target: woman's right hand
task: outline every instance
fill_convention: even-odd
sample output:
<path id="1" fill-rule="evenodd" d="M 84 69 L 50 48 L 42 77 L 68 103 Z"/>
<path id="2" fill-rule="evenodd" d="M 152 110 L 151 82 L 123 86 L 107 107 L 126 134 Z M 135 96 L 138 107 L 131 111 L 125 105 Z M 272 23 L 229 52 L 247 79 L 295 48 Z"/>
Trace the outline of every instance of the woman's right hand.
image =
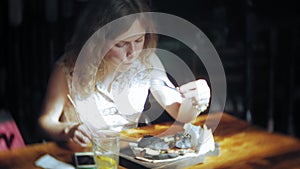
<path id="1" fill-rule="evenodd" d="M 91 138 L 86 127 L 86 126 L 81 123 L 71 123 L 66 127 L 64 131 L 66 135 L 76 143 L 83 147 L 87 147 L 91 142 Z"/>

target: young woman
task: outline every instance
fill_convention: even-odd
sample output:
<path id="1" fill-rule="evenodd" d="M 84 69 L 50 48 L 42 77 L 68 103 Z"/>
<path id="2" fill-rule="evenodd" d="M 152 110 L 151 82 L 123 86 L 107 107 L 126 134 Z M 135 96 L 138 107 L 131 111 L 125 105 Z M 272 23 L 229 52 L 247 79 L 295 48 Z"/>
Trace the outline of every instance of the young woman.
<path id="1" fill-rule="evenodd" d="M 90 141 L 90 127 L 101 128 L 108 128 L 119 131 L 128 128 L 135 127 L 142 112 L 148 95 L 149 90 L 161 105 L 175 120 L 183 122 L 189 122 L 199 115 L 199 113 L 207 108 L 210 97 L 210 89 L 205 80 L 201 79 L 185 84 L 175 89 L 173 84 L 169 80 L 159 59 L 156 55 L 154 50 L 157 42 L 157 37 L 153 33 L 155 30 L 150 18 L 142 13 L 150 11 L 147 3 L 142 0 L 90 0 L 87 10 L 83 13 L 73 37 L 70 43 L 67 47 L 66 53 L 57 62 L 49 81 L 48 88 L 39 122 L 43 130 L 54 139 L 59 140 L 66 140 L 70 139 L 82 146 L 86 146 Z M 94 42 L 88 39 L 96 32 L 105 26 L 104 41 L 93 43 L 101 51 L 100 62 L 95 65 L 97 66 L 96 73 L 92 71 L 89 73 L 89 68 L 94 66 L 87 66 L 85 70 L 85 74 L 81 75 L 79 80 L 73 77 L 78 73 L 75 70 L 77 58 L 82 55 L 94 55 L 96 52 L 89 52 L 88 48 L 85 44 L 87 41 Z M 97 111 L 91 110 L 90 106 L 73 105 L 71 101 L 75 98 L 76 92 L 83 94 L 87 101 L 92 96 L 93 100 L 92 104 L 97 107 Z M 125 16 L 131 16 L 123 22 L 117 23 L 121 26 L 116 29 L 105 25 Z M 74 78 L 81 84 L 88 84 L 87 87 L 81 87 L 82 91 L 74 90 Z M 80 52 L 84 47 L 87 48 L 84 52 Z M 76 113 L 74 106 L 78 109 Z M 80 112 L 81 116 L 77 114 Z"/>

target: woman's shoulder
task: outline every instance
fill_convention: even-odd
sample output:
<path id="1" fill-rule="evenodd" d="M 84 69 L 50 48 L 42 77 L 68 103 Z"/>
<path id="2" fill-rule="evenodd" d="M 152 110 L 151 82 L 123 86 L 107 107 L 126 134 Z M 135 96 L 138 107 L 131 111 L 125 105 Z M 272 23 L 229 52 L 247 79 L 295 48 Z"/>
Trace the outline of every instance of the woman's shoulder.
<path id="1" fill-rule="evenodd" d="M 153 68 L 158 69 L 163 69 L 164 71 L 164 67 L 158 55 L 154 52 L 150 54 L 149 58 L 150 62 L 153 67 Z"/>
<path id="2" fill-rule="evenodd" d="M 64 73 L 68 76 L 72 76 L 73 69 L 73 65 L 69 58 L 70 57 L 66 54 L 63 55 L 58 59 L 57 60 L 55 63 L 55 69 L 59 69 L 63 70 Z"/>
<path id="3" fill-rule="evenodd" d="M 55 62 L 53 70 L 52 75 L 62 77 L 60 78 L 65 78 L 68 85 L 69 90 L 70 89 L 71 85 L 73 70 L 73 68 L 68 61 L 67 57 L 68 56 L 64 55 L 62 56 Z"/>

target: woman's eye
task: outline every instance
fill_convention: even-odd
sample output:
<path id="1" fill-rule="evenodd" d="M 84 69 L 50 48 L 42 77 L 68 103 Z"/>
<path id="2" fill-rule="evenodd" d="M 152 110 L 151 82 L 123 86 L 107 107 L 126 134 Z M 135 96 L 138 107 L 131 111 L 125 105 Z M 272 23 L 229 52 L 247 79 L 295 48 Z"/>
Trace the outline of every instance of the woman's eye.
<path id="1" fill-rule="evenodd" d="M 142 37 L 138 39 L 134 42 L 140 43 L 138 42 L 143 42 L 144 38 L 145 37 Z"/>
<path id="2" fill-rule="evenodd" d="M 125 42 L 120 42 L 116 44 L 115 45 L 115 46 L 120 48 L 125 46 Z"/>

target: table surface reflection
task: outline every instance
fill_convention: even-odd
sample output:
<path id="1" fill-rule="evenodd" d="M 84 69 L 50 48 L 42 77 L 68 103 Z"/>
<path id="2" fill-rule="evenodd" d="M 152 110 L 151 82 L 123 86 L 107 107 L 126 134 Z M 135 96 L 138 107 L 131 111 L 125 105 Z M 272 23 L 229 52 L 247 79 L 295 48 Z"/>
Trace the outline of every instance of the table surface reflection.
<path id="1" fill-rule="evenodd" d="M 208 115 L 201 115 L 193 122 L 197 125 L 203 125 L 204 123 L 210 128 L 215 128 L 214 133 L 215 141 L 219 143 L 221 148 L 220 155 L 215 157 L 206 157 L 205 162 L 188 167 L 186 168 L 197 168 L 201 169 L 214 168 L 241 168 L 245 169 L 250 168 L 300 168 L 300 141 L 293 137 L 276 133 L 270 133 L 256 126 L 251 125 L 226 113 L 211 113 Z M 25 147 L 11 150 L 1 151 L 0 154 L 0 169 L 25 169 L 38 168 L 33 164 L 38 158 L 46 154 L 50 154 L 59 160 L 69 163 L 72 163 L 72 156 L 75 151 L 85 151 L 71 142 L 67 143 L 47 142 L 29 145 Z M 154 125 L 131 129 L 122 132 L 123 136 L 129 139 L 136 139 L 141 137 L 144 135 L 154 135 L 158 136 L 169 135 L 182 130 L 182 125 L 173 123 L 163 123 Z M 131 168 L 131 166 L 119 166 L 120 169 L 127 168 Z"/>

